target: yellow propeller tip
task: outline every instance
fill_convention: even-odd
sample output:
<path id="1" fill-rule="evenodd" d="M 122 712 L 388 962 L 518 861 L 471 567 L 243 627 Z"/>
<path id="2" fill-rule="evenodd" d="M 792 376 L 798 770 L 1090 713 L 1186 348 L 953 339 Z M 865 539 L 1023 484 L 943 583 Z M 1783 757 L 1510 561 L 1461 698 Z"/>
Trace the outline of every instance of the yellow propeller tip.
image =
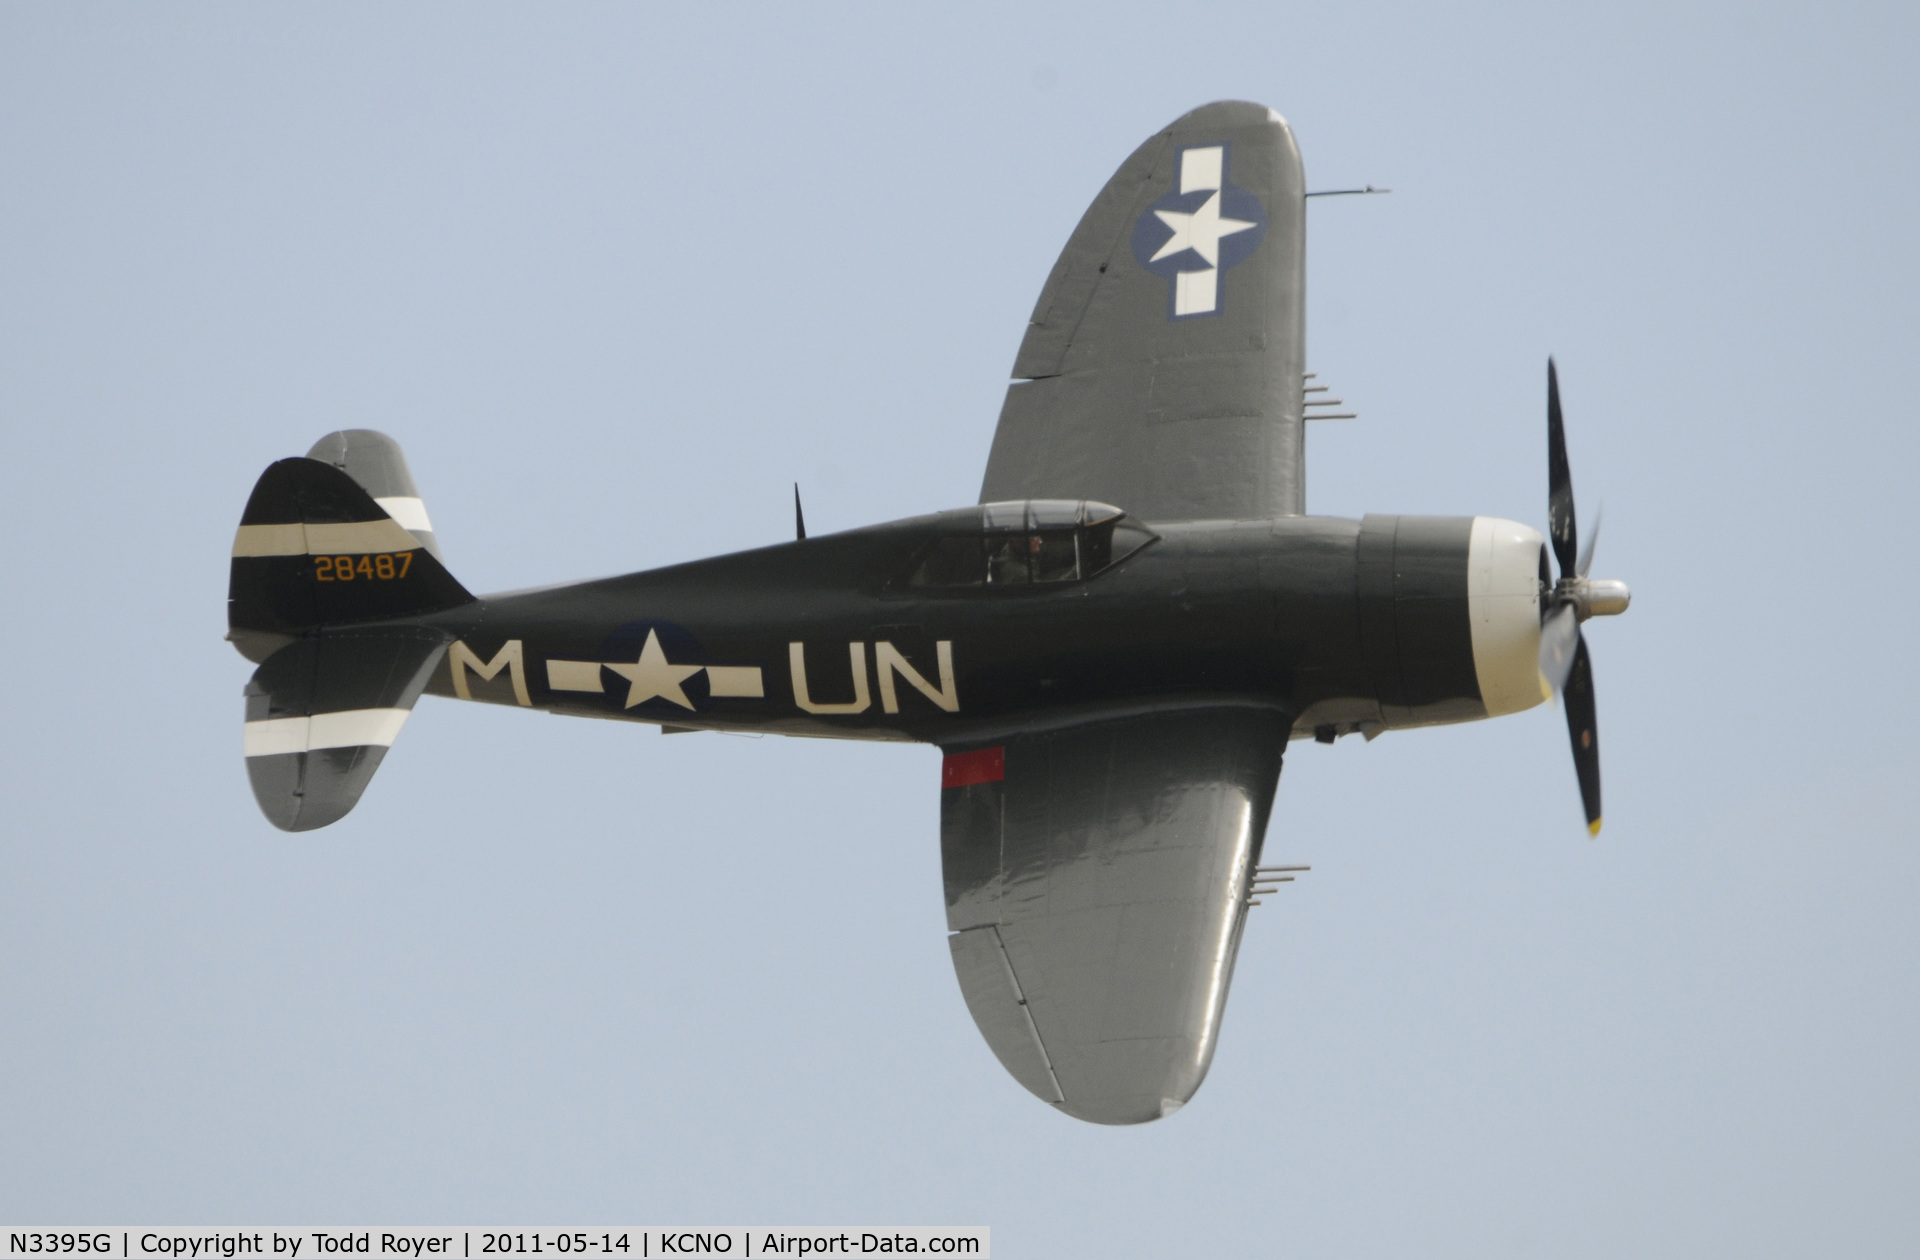
<path id="1" fill-rule="evenodd" d="M 1591 837 L 1597 837 L 1601 830 L 1602 824 L 1602 819 L 1596 817 L 1589 825 L 1589 833 Z"/>

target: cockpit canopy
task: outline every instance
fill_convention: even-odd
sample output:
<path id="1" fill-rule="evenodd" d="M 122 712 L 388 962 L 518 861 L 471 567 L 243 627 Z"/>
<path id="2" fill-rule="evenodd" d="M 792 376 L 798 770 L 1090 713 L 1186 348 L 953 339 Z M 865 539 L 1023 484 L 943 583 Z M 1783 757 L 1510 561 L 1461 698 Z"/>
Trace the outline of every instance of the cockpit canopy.
<path id="1" fill-rule="evenodd" d="M 1072 582 L 1092 577 L 1156 538 L 1150 531 L 1126 519 L 1121 509 L 1095 501 L 1027 500 L 983 504 L 974 509 L 942 514 L 945 532 L 929 546 L 907 578 L 907 586 L 945 588 L 1030 586 L 1035 584 Z"/>

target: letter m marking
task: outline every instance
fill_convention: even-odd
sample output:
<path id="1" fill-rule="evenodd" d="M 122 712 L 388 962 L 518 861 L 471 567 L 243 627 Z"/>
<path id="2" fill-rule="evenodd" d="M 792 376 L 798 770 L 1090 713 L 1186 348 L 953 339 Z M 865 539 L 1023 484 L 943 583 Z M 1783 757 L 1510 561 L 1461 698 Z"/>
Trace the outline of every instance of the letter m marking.
<path id="1" fill-rule="evenodd" d="M 464 700 L 472 700 L 467 674 L 470 668 L 484 681 L 491 681 L 504 669 L 508 670 L 517 704 L 524 707 L 532 707 L 525 676 L 523 645 L 521 640 L 511 639 L 505 643 L 490 661 L 484 662 L 462 641 L 456 641 L 449 650 L 448 657 L 453 686 L 457 696 Z"/>

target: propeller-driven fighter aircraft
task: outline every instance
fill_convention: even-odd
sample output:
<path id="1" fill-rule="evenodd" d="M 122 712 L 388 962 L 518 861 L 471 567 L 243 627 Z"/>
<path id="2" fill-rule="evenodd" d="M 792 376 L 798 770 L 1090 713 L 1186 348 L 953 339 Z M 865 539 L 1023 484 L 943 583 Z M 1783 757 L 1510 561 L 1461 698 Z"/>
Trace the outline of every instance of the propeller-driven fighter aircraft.
<path id="1" fill-rule="evenodd" d="M 1553 365 L 1547 378 L 1552 579 L 1542 536 L 1528 525 L 1482 517 L 1368 516 L 1359 521 L 1305 515 L 1302 424 L 1312 415 L 1303 333 L 1305 183 L 1294 135 L 1267 107 L 1229 101 L 1194 110 L 1148 140 L 1116 172 L 1086 212 L 1045 283 L 1016 359 L 977 505 L 775 546 L 624 576 L 476 598 L 450 574 L 398 444 L 371 430 L 340 431 L 265 470 L 248 501 L 232 552 L 229 639 L 259 667 L 246 689 L 245 754 L 254 794 L 271 823 L 293 832 L 327 826 L 352 809 L 422 693 L 677 728 L 923 742 L 941 747 L 941 835 L 949 943 L 963 996 L 989 1046 L 1019 1084 L 1073 1117 L 1116 1125 L 1162 1118 L 1193 1096 L 1211 1062 L 1247 908 L 1287 870 L 1260 865 L 1269 812 L 1288 742 L 1475 720 L 1524 710 L 1562 689 L 1586 818 L 1597 834 L 1601 816 L 1593 683 L 1581 622 L 1627 608 L 1626 586 L 1587 577 L 1592 549 L 1577 557 L 1574 507 Z"/>

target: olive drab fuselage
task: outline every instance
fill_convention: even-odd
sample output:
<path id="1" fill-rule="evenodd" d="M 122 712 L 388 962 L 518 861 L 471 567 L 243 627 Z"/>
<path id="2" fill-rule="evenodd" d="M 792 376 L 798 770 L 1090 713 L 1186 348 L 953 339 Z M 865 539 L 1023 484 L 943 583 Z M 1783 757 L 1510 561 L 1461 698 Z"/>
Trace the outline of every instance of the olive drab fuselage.
<path id="1" fill-rule="evenodd" d="M 436 694 L 688 728 L 966 744 L 1030 722 L 1039 711 L 1068 718 L 1232 703 L 1269 705 L 1285 713 L 1298 734 L 1362 731 L 1484 717 L 1468 620 L 1469 518 L 1310 518 L 1149 525 L 1130 553 L 1087 577 L 931 586 L 914 581 L 944 546 L 991 533 L 977 524 L 984 510 L 973 508 L 608 579 L 488 598 L 430 619 L 456 641 L 427 688 Z M 1004 532 L 1039 551 L 1042 530 Z M 1370 567 L 1384 542 L 1387 568 Z"/>

